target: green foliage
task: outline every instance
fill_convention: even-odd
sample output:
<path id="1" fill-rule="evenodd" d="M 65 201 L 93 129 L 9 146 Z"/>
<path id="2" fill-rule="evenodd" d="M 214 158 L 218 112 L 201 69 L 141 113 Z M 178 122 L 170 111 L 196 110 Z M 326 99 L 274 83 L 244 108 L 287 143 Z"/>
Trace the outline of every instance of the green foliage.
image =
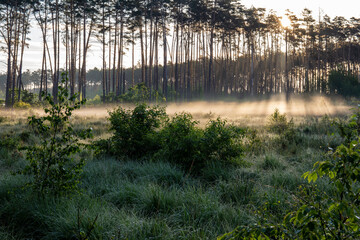
<path id="1" fill-rule="evenodd" d="M 84 158 L 77 161 L 74 159 L 73 155 L 81 150 L 82 146 L 79 142 L 79 139 L 85 139 L 91 136 L 91 129 L 87 129 L 78 133 L 75 132 L 69 122 L 71 116 L 73 111 L 85 103 L 85 101 L 76 101 L 77 95 L 69 96 L 68 91 L 65 87 L 59 86 L 58 98 L 56 102 L 49 94 L 44 99 L 49 103 L 50 107 L 44 109 L 46 115 L 42 117 L 37 117 L 33 116 L 29 118 L 29 124 L 33 129 L 41 138 L 41 144 L 25 147 L 26 153 L 26 159 L 28 164 L 20 173 L 32 176 L 31 181 L 28 185 L 30 186 L 42 196 L 48 193 L 56 196 L 76 191 L 83 165 L 84 165 Z M 62 84 L 65 84 L 66 78 L 65 74 L 63 74 Z"/>
<path id="2" fill-rule="evenodd" d="M 37 100 L 37 95 L 27 90 L 22 90 L 21 93 L 21 101 L 25 103 L 27 103 L 31 105 L 32 105 L 36 104 Z"/>
<path id="3" fill-rule="evenodd" d="M 38 102 L 37 94 L 33 93 L 28 90 L 21 90 L 21 97 L 19 101 L 18 102 L 19 94 L 19 89 L 15 89 L 15 97 L 14 95 L 15 102 L 13 107 L 17 109 L 28 109 L 32 107 L 30 106 L 35 106 L 39 103 Z M 0 103 L 1 105 L 1 101 L 0 99 Z"/>
<path id="4" fill-rule="evenodd" d="M 92 142 L 91 146 L 90 146 L 96 156 L 105 155 L 110 154 L 108 155 L 115 154 L 115 152 L 113 152 L 113 145 L 111 139 L 99 139 Z"/>
<path id="5" fill-rule="evenodd" d="M 157 107 L 150 107 L 145 104 L 141 104 L 136 106 L 133 110 L 125 110 L 124 108 L 120 107 L 112 112 L 109 112 L 110 117 L 109 118 L 111 125 L 111 130 L 115 133 L 111 139 L 112 145 L 112 151 L 115 155 L 120 156 L 139 157 L 152 153 L 158 148 L 158 144 L 155 138 L 156 131 L 160 126 L 163 120 L 166 116 L 165 109 Z"/>
<path id="6" fill-rule="evenodd" d="M 230 163 L 234 162 L 242 156 L 243 149 L 239 139 L 245 131 L 241 129 L 226 125 L 226 121 L 220 119 L 214 120 L 210 120 L 204 130 L 196 127 L 197 121 L 192 120 L 192 115 L 185 113 L 177 115 L 171 120 L 167 122 L 161 132 L 162 147 L 159 154 L 165 159 L 180 165 L 185 169 L 191 172 L 199 173 L 205 166 L 213 162 L 217 162 Z"/>
<path id="7" fill-rule="evenodd" d="M 97 95 L 92 99 L 88 99 L 86 102 L 87 105 L 92 105 L 101 104 L 102 102 L 101 100 L 103 99 L 99 96 L 101 95 Z"/>
<path id="8" fill-rule="evenodd" d="M 16 109 L 21 109 L 23 110 L 32 108 L 30 107 L 32 106 L 28 103 L 24 102 L 20 100 L 20 101 L 14 103 L 13 107 Z"/>
<path id="9" fill-rule="evenodd" d="M 116 96 L 114 92 L 110 92 L 104 96 L 101 96 L 101 101 L 107 103 L 115 102 Z"/>
<path id="10" fill-rule="evenodd" d="M 303 205 L 294 213 L 290 214 L 287 218 L 301 231 L 301 235 L 305 237 L 311 234 L 317 237 L 325 236 L 329 238 L 342 239 L 358 239 L 360 236 L 360 222 L 359 218 L 360 210 L 360 189 L 358 185 L 360 178 L 360 139 L 352 142 L 348 145 L 340 145 L 331 155 L 327 160 L 315 163 L 313 171 L 307 172 L 302 176 L 310 182 L 316 182 L 318 178 L 326 177 L 334 188 L 334 194 L 329 194 L 325 192 L 321 192 L 316 189 L 310 192 L 306 187 L 303 191 L 304 198 L 308 201 L 303 201 Z"/>
<path id="11" fill-rule="evenodd" d="M 120 96 L 120 99 L 124 101 L 125 102 L 137 103 L 149 101 L 150 97 L 150 92 L 149 88 L 144 84 L 146 83 L 139 83 L 132 87 L 124 94 Z"/>
<path id="12" fill-rule="evenodd" d="M 166 122 L 165 126 L 161 131 L 161 149 L 159 154 L 162 158 L 166 160 L 174 163 L 179 164 L 189 171 L 191 171 L 194 164 L 195 164 L 197 169 L 198 165 L 203 164 L 200 159 L 201 157 L 201 140 L 203 137 L 203 131 L 195 126 L 198 122 L 193 120 L 191 114 L 186 113 L 182 113 L 175 116 L 170 120 Z"/>
<path id="13" fill-rule="evenodd" d="M 243 150 L 240 137 L 244 135 L 245 130 L 231 126 L 226 125 L 226 121 L 219 119 L 210 121 L 204 130 L 196 126 L 198 122 L 193 120 L 191 115 L 187 113 L 178 114 L 170 120 L 167 116 L 164 108 L 150 107 L 145 104 L 141 104 L 136 106 L 133 110 L 126 110 L 120 107 L 114 111 L 109 113 L 110 117 L 111 129 L 114 133 L 110 140 L 97 140 L 93 145 L 98 152 L 114 154 L 119 157 L 122 156 L 132 157 L 153 156 L 153 160 L 158 158 L 180 165 L 189 172 L 195 172 L 199 173 L 207 164 L 213 162 L 226 163 L 237 162 L 241 157 Z M 160 128 L 163 123 L 163 128 Z"/>
<path id="14" fill-rule="evenodd" d="M 334 121 L 335 126 L 337 126 L 339 130 L 340 135 L 344 140 L 344 144 L 348 144 L 353 141 L 358 139 L 358 137 L 360 134 L 360 105 L 358 105 L 358 107 L 354 109 L 353 108 L 354 114 L 351 116 L 349 121 L 339 121 L 341 120 Z"/>
<path id="15" fill-rule="evenodd" d="M 164 96 L 159 92 L 154 90 L 152 91 L 144 84 L 146 83 L 140 83 L 128 89 L 128 91 L 124 94 L 120 95 L 117 99 L 127 103 L 143 103 L 149 101 L 154 101 L 157 103 L 166 102 L 166 100 Z"/>
<path id="16" fill-rule="evenodd" d="M 330 71 L 328 82 L 328 86 L 330 91 L 330 93 L 334 94 L 335 93 L 344 96 L 359 96 L 360 90 L 360 85 L 356 76 L 344 70 L 340 69 L 341 70 L 334 70 Z"/>
<path id="17" fill-rule="evenodd" d="M 277 108 L 276 108 L 274 112 L 269 118 L 267 128 L 268 126 L 269 131 L 274 133 L 281 134 L 287 131 L 292 128 L 293 128 L 294 124 L 292 118 L 289 122 L 287 119 L 286 114 L 281 114 Z"/>
<path id="18" fill-rule="evenodd" d="M 210 120 L 204 131 L 204 136 L 202 140 L 203 150 L 202 154 L 206 156 L 207 160 L 213 161 L 217 161 L 230 162 L 236 158 L 241 157 L 243 150 L 240 140 L 245 135 L 245 130 L 241 128 L 237 128 L 231 125 L 227 125 L 225 120 L 222 120 L 218 117 L 217 120 Z"/>
<path id="19" fill-rule="evenodd" d="M 101 97 L 98 95 L 96 95 L 93 99 L 94 102 L 100 103 L 101 101 Z"/>
<path id="20" fill-rule="evenodd" d="M 281 146 L 282 149 L 288 149 L 291 151 L 296 152 L 296 147 L 294 147 L 294 145 L 299 144 L 302 140 L 298 135 L 293 122 L 292 118 L 289 122 L 287 119 L 286 114 L 280 114 L 279 110 L 275 108 L 275 112 L 271 115 L 270 116 L 268 122 L 267 127 L 269 131 L 277 134 L 278 135 L 276 140 L 278 146 Z"/>

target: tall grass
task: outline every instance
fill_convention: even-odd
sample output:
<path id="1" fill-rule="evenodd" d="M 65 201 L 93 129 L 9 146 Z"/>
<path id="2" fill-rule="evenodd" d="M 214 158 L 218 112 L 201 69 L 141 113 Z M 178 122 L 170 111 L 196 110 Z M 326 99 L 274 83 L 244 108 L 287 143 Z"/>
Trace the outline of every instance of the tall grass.
<path id="1" fill-rule="evenodd" d="M 255 214 L 266 206 L 274 217 L 274 221 L 288 211 L 293 200 L 293 194 L 302 183 L 301 174 L 311 169 L 313 163 L 321 159 L 322 155 L 332 143 L 341 140 L 338 136 L 333 137 L 325 133 L 328 122 L 310 120 L 301 125 L 295 125 L 296 133 L 301 140 L 300 144 L 288 144 L 285 149 L 279 146 L 278 135 L 268 132 L 266 127 L 259 127 L 255 137 L 260 148 L 255 151 L 245 151 L 244 164 L 225 166 L 218 162 L 214 162 L 204 167 L 200 175 L 189 175 L 187 171 L 174 163 L 169 163 L 165 159 L 121 160 L 106 156 L 94 156 L 89 150 L 81 153 L 87 160 L 81 180 L 80 195 L 55 199 L 49 197 L 41 198 L 22 188 L 28 179 L 23 176 L 15 176 L 10 173 L 23 167 L 22 152 L 17 153 L 16 158 L 12 158 L 15 150 L 5 146 L 0 147 L 0 239 L 80 239 L 85 234 L 90 239 L 187 239 L 214 239 L 218 236 L 233 229 L 239 225 L 245 225 L 256 221 Z M 75 130 L 91 126 L 96 129 L 96 135 L 100 137 L 107 136 L 107 125 L 98 121 L 75 119 Z M 24 123 L 10 128 L 5 127 L 6 122 L 0 124 L 0 129 L 4 131 L 13 131 L 13 136 L 18 137 L 21 144 L 27 144 L 38 139 L 33 134 L 20 138 Z M 331 191 L 325 182 L 318 181 L 324 191 Z M 297 149 L 295 153 L 289 146 L 293 146 Z"/>

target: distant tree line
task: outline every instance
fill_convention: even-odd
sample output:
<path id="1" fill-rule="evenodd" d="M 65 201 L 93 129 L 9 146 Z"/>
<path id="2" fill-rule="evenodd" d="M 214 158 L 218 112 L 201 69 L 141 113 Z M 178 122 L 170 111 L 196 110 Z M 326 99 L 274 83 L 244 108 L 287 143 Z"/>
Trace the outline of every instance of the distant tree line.
<path id="1" fill-rule="evenodd" d="M 199 97 L 211 99 L 216 96 L 269 94 L 282 92 L 286 94 L 306 92 L 326 93 L 330 91 L 327 82 L 329 71 L 340 69 L 357 77 L 359 73 L 360 39 L 360 19 L 339 17 L 331 18 L 325 14 L 315 19 L 311 11 L 305 8 L 299 17 L 287 10 L 290 26 L 282 26 L 281 22 L 282 18 L 275 12 L 260 8 L 246 8 L 237 0 L 113 0 L 109 1 L 99 0 L 2 0 L 0 4 L 0 34 L 3 53 L 7 55 L 7 64 L 5 90 L 6 106 L 11 107 L 24 87 L 23 74 L 23 63 L 24 53 L 29 43 L 28 34 L 30 30 L 30 25 L 36 23 L 41 30 L 43 42 L 43 57 L 39 72 L 39 91 L 52 91 L 52 95 L 57 99 L 60 71 L 67 71 L 70 79 L 66 84 L 72 96 L 77 91 L 82 98 L 86 98 L 89 85 L 87 77 L 87 58 L 90 42 L 96 40 L 102 44 L 101 91 L 104 101 L 110 93 L 119 96 L 138 82 L 144 83 L 151 92 L 159 92 L 167 99 L 172 92 L 175 101 L 189 100 Z M 124 56 L 130 52 L 132 61 L 131 71 L 126 74 L 124 66 Z M 140 45 L 140 65 L 135 66 L 135 48 Z M 60 59 L 61 50 L 64 45 L 65 59 Z M 60 61 L 65 62 L 65 68 L 60 68 Z M 135 74 L 137 67 L 140 72 L 139 77 Z"/>

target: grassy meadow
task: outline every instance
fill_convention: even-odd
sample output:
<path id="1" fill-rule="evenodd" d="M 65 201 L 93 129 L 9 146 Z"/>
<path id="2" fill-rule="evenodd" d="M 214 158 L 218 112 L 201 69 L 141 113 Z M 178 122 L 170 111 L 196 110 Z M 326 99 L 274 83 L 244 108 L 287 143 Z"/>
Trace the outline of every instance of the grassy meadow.
<path id="1" fill-rule="evenodd" d="M 148 239 L 215 239 L 239 226 L 257 222 L 266 218 L 271 222 L 281 222 L 285 214 L 294 206 L 299 186 L 308 183 L 301 177 L 304 172 L 311 170 L 314 163 L 324 158 L 329 148 L 335 148 L 343 142 L 338 130 L 332 123 L 334 119 L 348 120 L 351 106 L 343 102 L 339 103 L 326 99 L 319 98 L 303 103 L 294 101 L 286 105 L 279 99 L 268 101 L 229 103 L 203 103 L 183 105 L 169 105 L 166 110 L 170 116 L 183 111 L 190 112 L 201 128 L 205 127 L 208 120 L 219 117 L 227 119 L 227 123 L 247 130 L 241 139 L 243 150 L 241 161 L 231 165 L 211 163 L 203 167 L 200 174 L 194 175 L 178 165 L 161 158 L 151 157 L 119 157 L 108 154 L 97 154 L 92 150 L 87 148 L 76 154 L 75 158 L 84 158 L 86 163 L 81 177 L 79 194 L 54 198 L 50 196 L 40 197 L 24 185 L 31 180 L 31 176 L 15 174 L 26 166 L 24 151 L 20 147 L 39 143 L 39 138 L 27 124 L 27 116 L 34 114 L 41 114 L 41 109 L 18 111 L 0 111 L 0 239 L 127 239 L 131 240 Z M 71 119 L 71 123 L 75 131 L 92 127 L 94 138 L 84 142 L 90 144 L 97 139 L 109 139 L 112 135 L 107 110 L 111 110 L 115 106 L 99 107 L 88 106 L 77 111 Z M 287 121 L 293 120 L 293 134 L 290 138 L 279 132 L 271 131 L 271 121 L 269 116 L 274 112 L 276 107 L 283 113 L 287 113 Z M 319 180 L 317 184 L 321 190 L 332 192 L 326 180 Z"/>

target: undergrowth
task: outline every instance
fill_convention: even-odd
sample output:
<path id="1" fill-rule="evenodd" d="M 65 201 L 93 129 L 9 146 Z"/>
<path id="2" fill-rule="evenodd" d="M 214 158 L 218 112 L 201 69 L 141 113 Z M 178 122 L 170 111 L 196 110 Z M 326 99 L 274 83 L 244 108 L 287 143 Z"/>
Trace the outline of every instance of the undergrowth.
<path id="1" fill-rule="evenodd" d="M 324 153 L 345 142 L 346 136 L 340 131 L 333 131 L 334 135 L 327 134 L 329 129 L 339 129 L 333 124 L 333 119 L 308 119 L 299 125 L 291 124 L 286 117 L 286 123 L 277 124 L 276 129 L 282 128 L 294 130 L 295 138 L 283 136 L 283 131 L 273 131 L 267 126 L 255 130 L 227 124 L 225 120 L 217 119 L 210 121 L 202 129 L 189 114 L 180 113 L 172 118 L 163 118 L 159 124 L 142 119 L 136 122 L 136 126 L 130 126 L 130 121 L 120 132 L 136 127 L 143 135 L 138 138 L 130 138 L 126 141 L 119 135 L 116 141 L 111 141 L 117 130 L 113 127 L 113 132 L 105 132 L 111 125 L 105 121 L 97 121 L 72 118 L 73 128 L 76 132 L 91 127 L 96 136 L 104 146 L 97 148 L 103 150 L 101 154 L 85 149 L 73 155 L 75 159 L 84 159 L 85 163 L 78 187 L 80 191 L 78 195 L 38 198 L 31 188 L 22 188 L 32 177 L 27 175 L 12 175 L 26 164 L 24 152 L 17 149 L 22 146 L 40 142 L 33 132 L 24 132 L 24 123 L 11 125 L 11 133 L 8 126 L 0 125 L 1 134 L 0 151 L 8 153 L 0 155 L 0 239 L 167 239 L 214 239 L 227 233 L 226 237 L 230 238 L 243 229 L 269 229 L 263 227 L 281 226 L 284 216 L 290 212 L 295 213 L 301 203 L 300 197 L 315 196 L 316 192 L 299 190 L 300 185 L 310 185 L 301 177 L 304 172 L 309 172 L 315 162 L 328 160 Z M 330 196 L 332 200 L 336 191 L 330 180 L 321 178 L 316 181 L 318 189 L 321 193 L 327 193 L 319 200 L 324 201 Z M 126 144 L 142 146 L 149 151 L 146 157 L 136 151 L 134 146 L 130 152 Z M 122 120 L 133 117 L 133 110 L 119 110 Z M 139 118 L 148 116 L 149 107 L 144 105 L 140 112 Z M 157 145 L 147 144 L 154 140 Z M 120 147 L 115 150 L 115 142 Z"/>

